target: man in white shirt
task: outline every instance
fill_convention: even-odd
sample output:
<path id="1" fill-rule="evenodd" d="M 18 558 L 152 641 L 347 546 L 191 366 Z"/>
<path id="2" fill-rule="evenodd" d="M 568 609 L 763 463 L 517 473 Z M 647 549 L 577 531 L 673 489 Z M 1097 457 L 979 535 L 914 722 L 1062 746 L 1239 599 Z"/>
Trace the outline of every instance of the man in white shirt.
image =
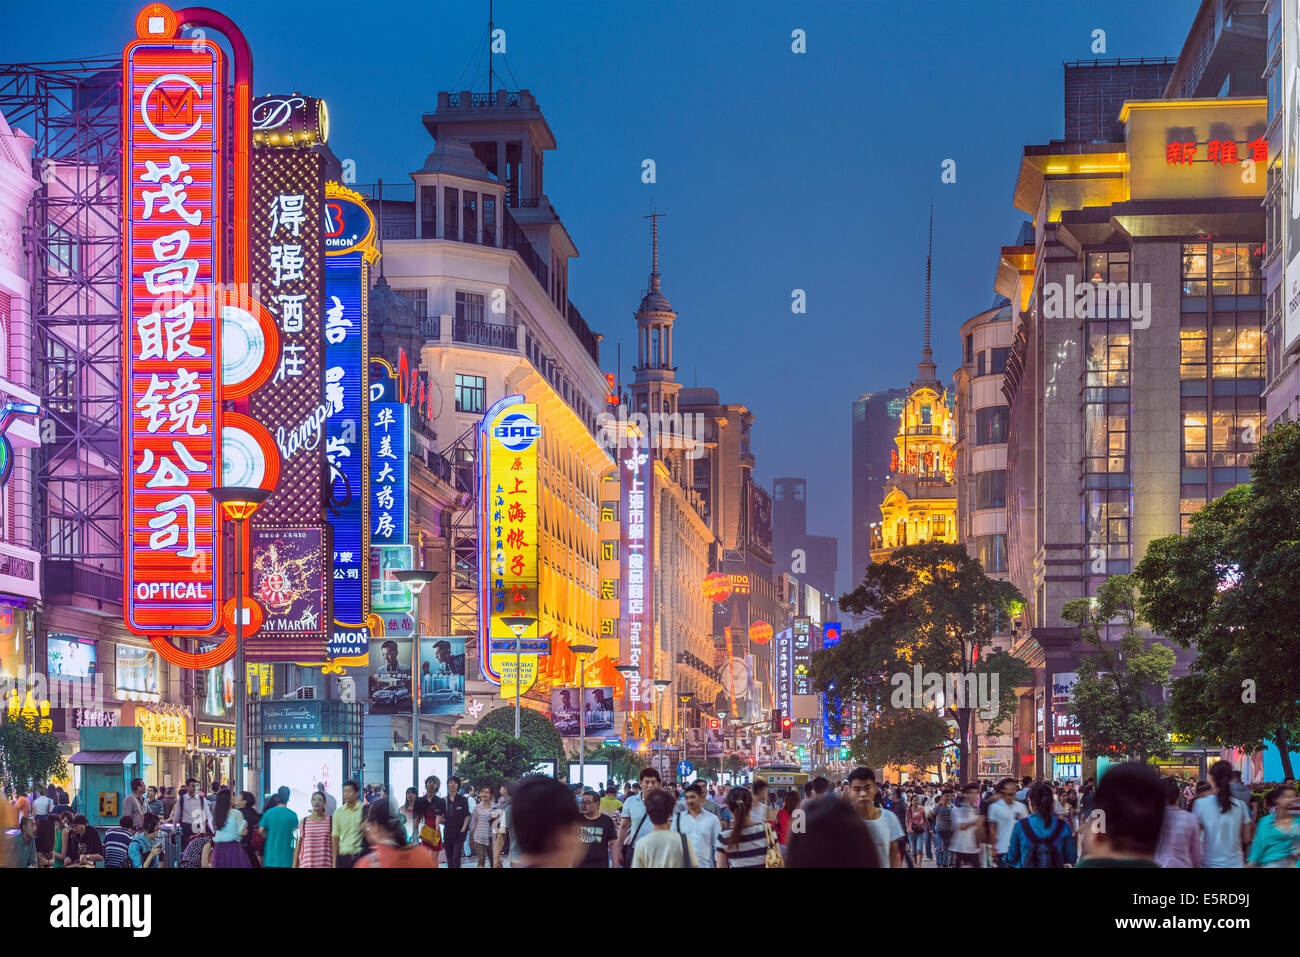
<path id="1" fill-rule="evenodd" d="M 989 839 L 993 847 L 995 867 L 1005 867 L 1004 858 L 1008 851 L 1013 831 L 1019 821 L 1027 817 L 1029 813 L 1028 807 L 1016 799 L 1016 781 L 1008 776 L 998 783 L 995 799 L 989 804 L 987 814 L 991 834 Z"/>
<path id="2" fill-rule="evenodd" d="M 858 815 L 866 827 L 876 848 L 880 866 L 898 868 L 902 866 L 902 853 L 899 843 L 904 837 L 902 827 L 896 814 L 883 809 L 875 804 L 878 788 L 873 769 L 859 766 L 851 772 L 849 778 L 849 799 Z"/>
<path id="3" fill-rule="evenodd" d="M 979 867 L 979 850 L 977 840 L 977 828 L 980 820 L 978 810 L 980 787 L 979 783 L 968 783 L 963 790 L 963 795 L 960 803 L 954 805 L 952 812 L 952 831 L 948 846 L 951 853 L 952 867 Z"/>
<path id="4" fill-rule="evenodd" d="M 186 782 L 186 789 L 181 791 L 175 804 L 173 812 L 173 822 L 181 827 L 184 843 L 188 843 L 189 839 L 211 825 L 211 813 L 206 801 L 198 792 L 198 780 L 190 777 Z"/>
<path id="5" fill-rule="evenodd" d="M 672 829 L 686 835 L 694 848 L 699 868 L 712 868 L 715 863 L 715 848 L 722 829 L 719 817 L 704 809 L 705 786 L 698 780 L 686 789 L 684 796 L 686 811 L 674 813 Z"/>
<path id="6" fill-rule="evenodd" d="M 646 767 L 640 773 L 638 778 L 640 793 L 629 795 L 623 804 L 619 825 L 619 832 L 614 863 L 615 867 L 630 866 L 631 862 L 630 856 L 634 853 L 636 841 L 653 831 L 653 825 L 646 813 L 644 798 L 650 792 L 661 786 L 659 771 L 652 767 Z M 629 857 L 626 865 L 621 862 L 624 856 Z"/>

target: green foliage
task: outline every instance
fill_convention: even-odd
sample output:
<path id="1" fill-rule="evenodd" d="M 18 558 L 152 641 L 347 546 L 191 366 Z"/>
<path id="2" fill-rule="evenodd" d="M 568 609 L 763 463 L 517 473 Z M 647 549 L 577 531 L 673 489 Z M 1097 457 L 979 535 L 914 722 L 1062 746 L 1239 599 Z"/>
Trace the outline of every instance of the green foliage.
<path id="1" fill-rule="evenodd" d="M 988 675 L 992 685 L 992 676 L 997 676 L 998 701 L 996 716 L 988 720 L 985 731 L 991 735 L 1001 734 L 1008 727 L 1017 707 L 1018 698 L 1014 688 L 1034 685 L 1034 675 L 1032 669 L 1021 659 L 1005 651 L 1000 650 L 981 657 L 973 670 L 979 675 Z"/>
<path id="2" fill-rule="evenodd" d="M 474 790 L 486 786 L 492 788 L 494 793 L 501 786 L 530 772 L 538 761 L 529 744 L 522 738 L 514 739 L 513 730 L 509 733 L 492 728 L 487 728 L 448 738 L 448 742 L 457 751 L 456 774 Z"/>
<path id="3" fill-rule="evenodd" d="M 68 766 L 60 751 L 60 744 L 56 734 L 40 731 L 36 716 L 29 714 L 11 715 L 8 708 L 0 704 L 0 781 L 5 795 L 12 798 L 16 794 L 28 791 L 35 785 L 56 778 L 66 778 L 69 774 Z"/>
<path id="4" fill-rule="evenodd" d="M 839 602 L 844 611 L 871 616 L 867 626 L 845 633 L 839 645 L 814 654 L 812 672 L 815 690 L 824 693 L 833 687 L 842 698 L 864 702 L 869 713 L 891 710 L 891 676 L 911 672 L 918 664 L 924 673 L 965 675 L 980 668 L 974 663 L 988 654 L 997 621 L 1009 617 L 1022 598 L 1012 584 L 987 577 L 979 561 L 969 556 L 964 545 L 928 543 L 896 549 L 886 560 L 871 563 L 861 584 Z M 959 726 L 958 743 L 961 768 L 969 769 L 968 736 L 974 701 L 947 710 Z M 905 738 L 910 742 L 917 728 L 934 727 L 933 722 L 907 726 L 886 719 L 892 733 L 911 727 Z M 829 715 L 832 733 L 843 732 L 838 714 Z M 997 667 L 1010 667 L 999 658 Z"/>
<path id="5" fill-rule="evenodd" d="M 849 741 L 850 753 L 855 761 L 874 767 L 881 767 L 887 764 L 910 764 L 924 769 L 938 764 L 944 745 L 951 740 L 947 721 L 936 711 L 922 708 L 897 710 L 885 709 L 878 713 L 865 730 Z"/>
<path id="6" fill-rule="evenodd" d="M 1188 534 L 1153 541 L 1133 574 L 1141 590 L 1140 609 L 1144 619 L 1163 635 L 1198 654 L 1187 676 L 1174 681 L 1171 705 L 1172 722 L 1179 732 L 1230 747 L 1252 750 L 1271 744 L 1279 748 L 1285 776 L 1293 775 L 1289 752 L 1299 744 L 1296 729 L 1300 728 L 1300 643 L 1295 640 L 1296 622 L 1300 619 L 1300 437 L 1300 422 L 1275 425 L 1263 438 L 1251 466 L 1251 484 L 1232 489 L 1193 516 Z"/>
<path id="7" fill-rule="evenodd" d="M 610 779 L 616 782 L 636 781 L 641 769 L 646 766 L 644 757 L 640 753 L 617 744 L 604 744 L 587 752 L 587 760 L 592 761 L 608 761 L 610 766 Z"/>
<path id="8" fill-rule="evenodd" d="M 1082 659 L 1074 689 L 1072 711 L 1077 717 L 1084 750 L 1088 756 L 1143 761 L 1151 756 L 1168 757 L 1170 750 L 1170 729 L 1165 704 L 1150 699 L 1146 688 L 1167 686 L 1175 660 L 1173 650 L 1158 642 L 1147 643 L 1139 626 L 1134 576 L 1128 575 L 1112 576 L 1098 588 L 1096 599 L 1077 599 L 1066 602 L 1061 617 L 1078 625 L 1083 639 L 1094 651 Z M 1114 622 L 1124 629 L 1119 641 L 1106 641 L 1103 628 Z"/>
<path id="9" fill-rule="evenodd" d="M 562 737 L 546 714 L 524 707 L 520 713 L 520 739 L 528 743 L 537 761 L 552 760 L 557 761 L 557 774 L 567 781 L 567 758 Z M 515 716 L 514 707 L 501 707 L 485 714 L 475 726 L 475 730 L 495 729 L 508 733 L 513 737 Z"/>

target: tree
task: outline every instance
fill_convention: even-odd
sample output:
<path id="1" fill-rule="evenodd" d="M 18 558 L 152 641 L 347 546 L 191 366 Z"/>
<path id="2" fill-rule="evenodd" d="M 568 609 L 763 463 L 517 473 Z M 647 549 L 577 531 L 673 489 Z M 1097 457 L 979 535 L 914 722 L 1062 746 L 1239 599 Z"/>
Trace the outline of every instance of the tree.
<path id="1" fill-rule="evenodd" d="M 448 738 L 449 744 L 457 750 L 456 774 L 474 790 L 487 786 L 495 793 L 500 786 L 528 774 L 538 761 L 530 745 L 522 737 L 516 740 L 512 734 L 492 728 L 487 728 Z"/>
<path id="2" fill-rule="evenodd" d="M 56 778 L 66 778 L 69 773 L 66 762 L 61 753 L 59 739 L 52 732 L 40 730 L 39 718 L 28 710 L 12 711 L 0 701 L 0 779 L 6 797 L 29 791 L 35 785 Z"/>
<path id="3" fill-rule="evenodd" d="M 557 778 L 567 781 L 567 757 L 562 736 L 545 714 L 525 707 L 520 713 L 520 740 L 527 744 L 535 758 L 533 764 L 545 760 L 555 760 L 557 765 Z M 508 734 L 513 738 L 515 714 L 513 708 L 503 707 L 486 713 L 475 726 L 475 731 L 490 729 L 498 730 Z"/>
<path id="4" fill-rule="evenodd" d="M 1144 618 L 1164 637 L 1198 653 L 1187 675 L 1173 683 L 1171 709 L 1174 726 L 1181 732 L 1229 747 L 1257 750 L 1271 744 L 1279 750 L 1285 778 L 1294 776 L 1290 753 L 1300 742 L 1300 705 L 1295 690 L 1300 684 L 1300 644 L 1295 641 L 1296 624 L 1300 617 L 1300 422 L 1275 425 L 1263 438 L 1251 464 L 1251 484 L 1230 490 L 1192 516 L 1190 532 L 1153 541 L 1133 574 L 1141 590 L 1139 607 Z"/>
<path id="5" fill-rule="evenodd" d="M 861 732 L 848 742 L 851 757 L 858 763 L 878 767 L 890 764 L 911 764 L 923 770 L 938 764 L 945 745 L 951 742 L 948 723 L 938 711 L 921 708 L 905 710 L 882 710 L 866 732 Z"/>
<path id="6" fill-rule="evenodd" d="M 1008 618 L 1022 598 L 1011 583 L 988 578 L 978 560 L 969 556 L 964 545 L 927 543 L 895 549 L 886 559 L 871 564 L 861 585 L 839 601 L 842 609 L 872 618 L 864 627 L 845 634 L 840 644 L 813 655 L 814 688 L 823 694 L 832 688 L 841 698 L 864 702 L 868 715 L 867 740 L 874 733 L 875 721 L 885 722 L 886 709 L 901 707 L 892 691 L 911 680 L 918 665 L 926 683 L 935 676 L 942 685 L 950 674 L 965 685 L 966 676 L 978 674 L 976 662 L 989 649 L 997 622 Z M 966 696 L 944 701 L 945 712 L 958 723 L 959 767 L 964 781 L 970 772 L 969 737 L 972 713 L 980 703 Z M 922 689 L 912 687 L 910 706 L 927 708 Z M 827 716 L 833 733 L 842 731 L 839 714 Z"/>
<path id="7" fill-rule="evenodd" d="M 1166 706 L 1150 699 L 1147 688 L 1167 686 L 1175 660 L 1173 650 L 1158 642 L 1148 644 L 1139 626 L 1134 576 L 1118 575 L 1109 577 L 1098 589 L 1096 599 L 1074 599 L 1066 602 L 1061 617 L 1078 625 L 1083 640 L 1095 651 L 1081 659 L 1073 692 L 1072 712 L 1076 715 L 1085 753 L 1090 757 L 1104 756 L 1142 761 L 1151 756 L 1168 757 L 1170 737 Z M 1117 619 L 1124 631 L 1118 641 L 1107 641 L 1102 630 Z"/>
<path id="8" fill-rule="evenodd" d="M 612 781 L 619 782 L 636 781 L 641 769 L 645 766 L 644 759 L 640 753 L 617 744 L 603 744 L 588 751 L 587 759 L 591 761 L 605 761 L 609 763 L 610 769 L 609 774 Z"/>

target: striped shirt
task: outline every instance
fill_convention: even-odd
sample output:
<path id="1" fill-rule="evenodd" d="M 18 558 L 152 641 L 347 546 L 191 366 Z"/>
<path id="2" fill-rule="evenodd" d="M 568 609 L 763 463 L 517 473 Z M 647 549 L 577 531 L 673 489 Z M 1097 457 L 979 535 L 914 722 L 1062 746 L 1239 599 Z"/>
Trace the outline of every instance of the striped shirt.
<path id="1" fill-rule="evenodd" d="M 109 828 L 105 834 L 103 842 L 104 867 L 109 868 L 125 868 L 131 866 L 128 853 L 134 834 L 119 826 Z"/>
<path id="2" fill-rule="evenodd" d="M 765 826 L 761 822 L 747 825 L 742 831 L 734 847 L 729 843 L 733 828 L 720 833 L 716 843 L 716 853 L 726 854 L 729 867 L 764 867 L 767 847 Z"/>

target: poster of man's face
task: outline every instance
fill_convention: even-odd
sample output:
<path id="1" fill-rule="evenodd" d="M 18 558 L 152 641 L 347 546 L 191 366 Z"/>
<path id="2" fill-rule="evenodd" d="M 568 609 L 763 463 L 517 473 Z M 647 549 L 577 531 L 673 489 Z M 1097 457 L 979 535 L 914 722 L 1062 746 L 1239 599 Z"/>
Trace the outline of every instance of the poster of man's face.
<path id="1" fill-rule="evenodd" d="M 614 729 L 613 687 L 587 688 L 582 699 L 582 716 L 580 717 L 578 704 L 581 692 L 579 688 L 551 688 L 551 710 L 552 720 L 562 736 L 578 736 L 584 728 L 581 721 L 585 720 L 585 730 L 588 735 L 606 733 Z"/>
<path id="2" fill-rule="evenodd" d="M 465 637 L 430 637 L 421 640 L 420 663 L 420 714 L 439 715 L 464 714 L 466 670 Z"/>
<path id="3" fill-rule="evenodd" d="M 369 714 L 390 714 L 411 713 L 412 707 L 411 664 L 411 639 L 396 639 L 374 638 L 369 643 Z"/>
<path id="4" fill-rule="evenodd" d="M 708 758 L 722 757 L 725 750 L 725 732 L 720 728 L 716 729 L 708 729 L 706 740 L 706 754 Z"/>

